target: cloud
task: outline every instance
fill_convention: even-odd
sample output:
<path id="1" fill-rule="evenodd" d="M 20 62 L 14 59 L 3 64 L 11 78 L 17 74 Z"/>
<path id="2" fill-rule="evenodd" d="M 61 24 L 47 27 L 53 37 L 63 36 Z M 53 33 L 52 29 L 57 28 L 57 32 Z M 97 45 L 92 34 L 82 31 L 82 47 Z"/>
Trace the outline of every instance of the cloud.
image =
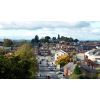
<path id="1" fill-rule="evenodd" d="M 31 30 L 35 30 L 47 28 L 49 29 L 64 28 L 80 28 L 89 27 L 90 25 L 90 23 L 88 22 L 83 21 L 79 22 L 71 23 L 67 22 L 63 22 L 57 21 L 59 22 L 50 21 L 44 22 L 46 21 L 42 21 L 38 22 L 18 22 L 4 23 L 0 23 L 0 29 L 18 29 Z"/>
<path id="2" fill-rule="evenodd" d="M 37 33 L 40 37 L 48 35 L 52 37 L 57 35 L 58 34 L 65 36 L 81 39 L 81 40 L 88 39 L 100 39 L 100 22 L 88 21 L 71 22 L 69 21 L 70 22 L 54 21 L 39 21 L 37 22 L 7 22 L 9 23 L 1 22 L 0 25 L 0 38 L 5 36 L 8 37 L 21 38 L 28 39 L 26 38 L 32 39 L 30 38 L 34 37 Z M 14 36 L 13 34 L 14 32 Z"/>
<path id="3" fill-rule="evenodd" d="M 74 26 L 78 28 L 90 27 L 91 24 L 89 22 L 82 21 L 80 22 L 79 22 Z"/>

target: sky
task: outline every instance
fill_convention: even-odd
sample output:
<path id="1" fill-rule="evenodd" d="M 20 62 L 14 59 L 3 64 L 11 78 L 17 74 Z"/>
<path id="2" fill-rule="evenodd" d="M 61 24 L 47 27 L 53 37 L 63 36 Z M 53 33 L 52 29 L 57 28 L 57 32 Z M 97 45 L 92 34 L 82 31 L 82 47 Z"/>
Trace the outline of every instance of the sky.
<path id="1" fill-rule="evenodd" d="M 32 21 L 34 22 L 30 21 L 25 21 L 27 22 L 0 22 L 0 39 L 8 38 L 13 39 L 25 39 L 29 40 L 33 38 L 34 38 L 35 35 L 37 35 L 41 38 L 45 36 L 57 37 L 59 33 L 60 36 L 64 36 L 69 37 L 76 38 L 80 40 L 100 40 L 100 21 L 78 21 L 74 22 L 76 21 L 71 22 L 63 21 Z"/>
<path id="2" fill-rule="evenodd" d="M 35 35 L 39 35 L 40 38 L 45 36 L 47 35 L 52 36 L 50 37 L 56 36 L 59 34 L 63 36 L 71 37 L 76 38 L 80 40 L 100 40 L 100 23 L 99 4 L 99 0 L 75 0 L 0 0 L 0 39 L 8 38 L 15 39 L 32 39 Z"/>

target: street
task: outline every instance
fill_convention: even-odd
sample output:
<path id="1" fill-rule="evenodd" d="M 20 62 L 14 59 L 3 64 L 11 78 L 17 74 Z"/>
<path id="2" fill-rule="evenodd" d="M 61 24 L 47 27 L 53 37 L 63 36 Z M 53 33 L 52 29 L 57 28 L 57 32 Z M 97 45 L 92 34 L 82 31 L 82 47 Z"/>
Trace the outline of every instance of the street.
<path id="1" fill-rule="evenodd" d="M 63 78 L 63 75 L 62 74 L 60 75 L 57 74 L 58 70 L 56 68 L 52 63 L 53 61 L 52 57 L 48 56 L 44 57 L 42 56 L 38 56 L 39 68 L 38 79 L 47 79 L 48 75 L 50 78 L 51 79 L 58 79 Z"/>

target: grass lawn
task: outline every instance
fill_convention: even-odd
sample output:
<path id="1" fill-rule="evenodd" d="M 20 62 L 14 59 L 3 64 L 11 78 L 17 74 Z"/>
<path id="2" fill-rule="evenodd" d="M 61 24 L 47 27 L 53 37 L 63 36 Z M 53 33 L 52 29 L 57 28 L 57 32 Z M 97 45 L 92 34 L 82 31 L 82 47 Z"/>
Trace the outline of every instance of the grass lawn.
<path id="1" fill-rule="evenodd" d="M 80 75 L 72 74 L 70 77 L 70 79 L 79 79 Z"/>

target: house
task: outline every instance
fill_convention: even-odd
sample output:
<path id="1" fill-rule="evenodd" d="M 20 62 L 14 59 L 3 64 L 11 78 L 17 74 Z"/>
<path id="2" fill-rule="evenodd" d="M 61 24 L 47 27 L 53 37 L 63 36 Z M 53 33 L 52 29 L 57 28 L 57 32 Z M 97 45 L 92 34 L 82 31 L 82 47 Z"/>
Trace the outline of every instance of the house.
<path id="1" fill-rule="evenodd" d="M 70 62 L 64 66 L 64 75 L 65 77 L 70 76 L 73 72 L 76 66 L 77 65 L 72 62 Z"/>
<path id="2" fill-rule="evenodd" d="M 99 49 L 94 49 L 89 51 L 84 54 L 85 59 L 92 61 L 90 62 L 92 63 L 93 62 L 95 64 L 99 64 L 100 66 L 100 49 L 98 48 Z"/>
<path id="3" fill-rule="evenodd" d="M 76 47 L 74 46 L 68 46 L 66 50 L 68 52 L 76 51 Z"/>
<path id="4" fill-rule="evenodd" d="M 58 57 L 63 55 L 68 54 L 68 53 L 62 50 L 58 50 L 59 51 L 56 51 L 55 55 L 54 60 L 55 62 L 58 58 Z"/>
<path id="5" fill-rule="evenodd" d="M 78 49 L 83 52 L 93 49 L 98 48 L 100 46 L 100 42 L 98 41 L 87 41 L 89 42 L 85 41 L 84 42 L 80 42 L 79 46 L 78 44 Z"/>
<path id="6" fill-rule="evenodd" d="M 47 56 L 51 55 L 51 54 L 50 50 L 46 49 L 39 49 L 38 54 L 42 56 Z"/>
<path id="7" fill-rule="evenodd" d="M 96 48 L 99 49 L 100 49 L 100 45 L 97 45 Z"/>
<path id="8" fill-rule="evenodd" d="M 39 50 L 38 47 L 34 47 L 34 54 L 37 55 L 38 55 Z"/>
<path id="9" fill-rule="evenodd" d="M 58 52 L 57 50 L 54 57 L 54 61 L 53 64 L 56 65 L 58 70 L 60 70 L 60 65 L 55 64 L 55 63 L 59 56 L 62 56 L 66 54 L 67 56 L 68 54 L 68 53 L 62 50 L 58 50 Z"/>

